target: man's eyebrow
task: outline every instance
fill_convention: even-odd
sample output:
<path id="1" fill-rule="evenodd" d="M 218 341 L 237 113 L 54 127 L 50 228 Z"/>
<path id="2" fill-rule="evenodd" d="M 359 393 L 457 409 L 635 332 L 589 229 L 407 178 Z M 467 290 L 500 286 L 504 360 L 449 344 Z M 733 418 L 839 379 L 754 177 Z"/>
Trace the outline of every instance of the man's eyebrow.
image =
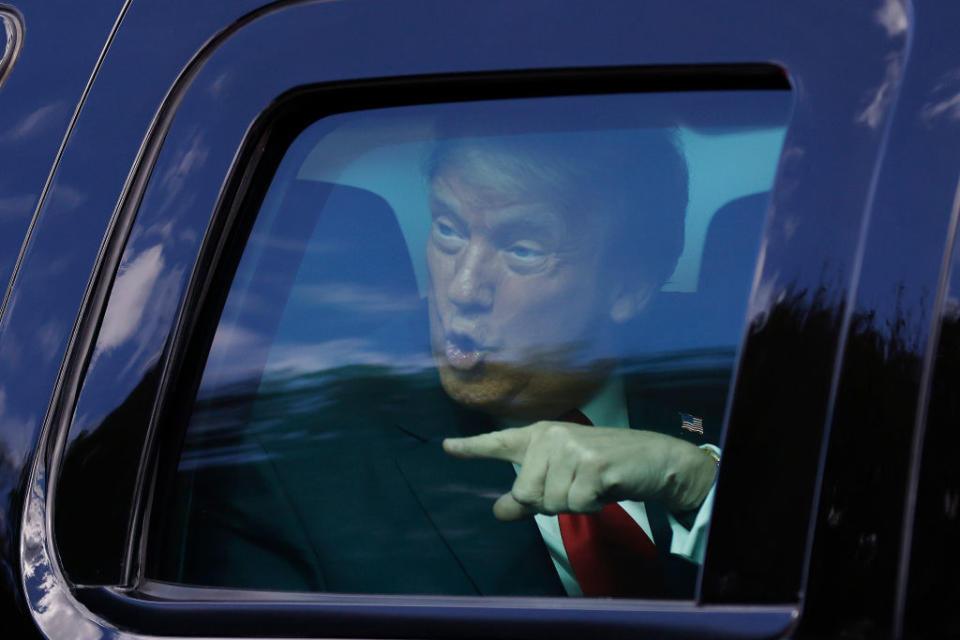
<path id="1" fill-rule="evenodd" d="M 522 233 L 546 234 L 558 239 L 565 231 L 566 227 L 564 219 L 555 212 L 538 208 L 531 208 L 523 206 L 505 208 L 497 212 L 495 220 L 492 226 L 498 235 L 502 235 Z"/>
<path id="2" fill-rule="evenodd" d="M 443 196 L 435 191 L 431 190 L 429 197 L 429 204 L 432 214 L 449 215 L 459 219 L 456 209 L 456 203 L 452 200 Z"/>
<path id="3" fill-rule="evenodd" d="M 453 203 L 431 195 L 429 199 L 429 206 L 431 218 L 431 224 L 435 224 L 438 217 L 445 217 L 459 232 L 469 233 L 469 226 L 456 209 Z"/>

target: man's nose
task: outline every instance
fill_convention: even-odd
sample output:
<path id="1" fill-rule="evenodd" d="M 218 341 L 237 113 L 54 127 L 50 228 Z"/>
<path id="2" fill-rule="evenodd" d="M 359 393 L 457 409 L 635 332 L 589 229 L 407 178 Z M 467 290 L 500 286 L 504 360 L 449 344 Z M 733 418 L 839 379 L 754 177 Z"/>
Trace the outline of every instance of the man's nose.
<path id="1" fill-rule="evenodd" d="M 493 256 L 483 242 L 470 242 L 457 257 L 456 266 L 456 271 L 448 289 L 448 297 L 455 304 L 465 310 L 479 310 L 488 309 L 493 304 L 494 286 L 491 261 Z"/>

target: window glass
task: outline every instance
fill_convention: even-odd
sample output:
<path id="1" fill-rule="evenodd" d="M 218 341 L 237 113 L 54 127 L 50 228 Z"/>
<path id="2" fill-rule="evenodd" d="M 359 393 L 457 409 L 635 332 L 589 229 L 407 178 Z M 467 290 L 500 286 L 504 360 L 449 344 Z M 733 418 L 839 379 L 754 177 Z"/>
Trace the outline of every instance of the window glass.
<path id="1" fill-rule="evenodd" d="M 405 107 L 345 113 L 320 119 L 299 136 L 283 158 L 249 234 L 207 357 L 168 496 L 158 507 L 149 555 L 149 577 L 186 584 L 259 589 L 363 593 L 692 597 L 709 525 L 723 414 L 789 106 L 786 91 L 731 91 L 544 98 Z"/>

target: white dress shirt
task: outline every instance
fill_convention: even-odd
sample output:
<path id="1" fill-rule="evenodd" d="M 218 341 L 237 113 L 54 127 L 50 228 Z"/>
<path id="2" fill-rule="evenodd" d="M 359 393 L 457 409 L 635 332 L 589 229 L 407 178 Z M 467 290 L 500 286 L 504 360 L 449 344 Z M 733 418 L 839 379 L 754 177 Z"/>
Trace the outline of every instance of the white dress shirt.
<path id="1" fill-rule="evenodd" d="M 714 499 L 715 484 L 710 490 L 698 511 L 691 527 L 688 529 L 668 513 L 668 518 L 672 531 L 671 554 L 677 555 L 698 564 L 703 564 L 707 532 Z M 630 428 L 622 377 L 613 377 L 592 399 L 579 409 L 594 425 L 617 428 Z M 563 544 L 557 515 L 536 514 L 534 517 L 565 590 L 569 596 L 583 596 L 582 591 L 575 577 Z M 635 520 L 652 541 L 653 535 L 643 502 L 621 501 L 619 505 Z M 721 451 L 716 447 L 708 444 L 700 446 L 712 451 L 719 456 Z M 521 426 L 512 421 L 505 426 Z M 515 469 L 519 469 L 519 465 L 514 465 Z"/>

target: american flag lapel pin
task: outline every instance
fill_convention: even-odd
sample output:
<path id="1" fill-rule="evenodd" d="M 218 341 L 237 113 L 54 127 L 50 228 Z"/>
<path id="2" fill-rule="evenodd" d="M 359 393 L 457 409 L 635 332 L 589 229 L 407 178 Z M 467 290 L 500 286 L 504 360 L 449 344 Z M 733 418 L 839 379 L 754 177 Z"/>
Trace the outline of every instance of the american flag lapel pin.
<path id="1" fill-rule="evenodd" d="M 680 412 L 681 422 L 681 428 L 701 435 L 703 434 L 703 423 L 702 418 L 696 417 L 688 413 Z"/>

